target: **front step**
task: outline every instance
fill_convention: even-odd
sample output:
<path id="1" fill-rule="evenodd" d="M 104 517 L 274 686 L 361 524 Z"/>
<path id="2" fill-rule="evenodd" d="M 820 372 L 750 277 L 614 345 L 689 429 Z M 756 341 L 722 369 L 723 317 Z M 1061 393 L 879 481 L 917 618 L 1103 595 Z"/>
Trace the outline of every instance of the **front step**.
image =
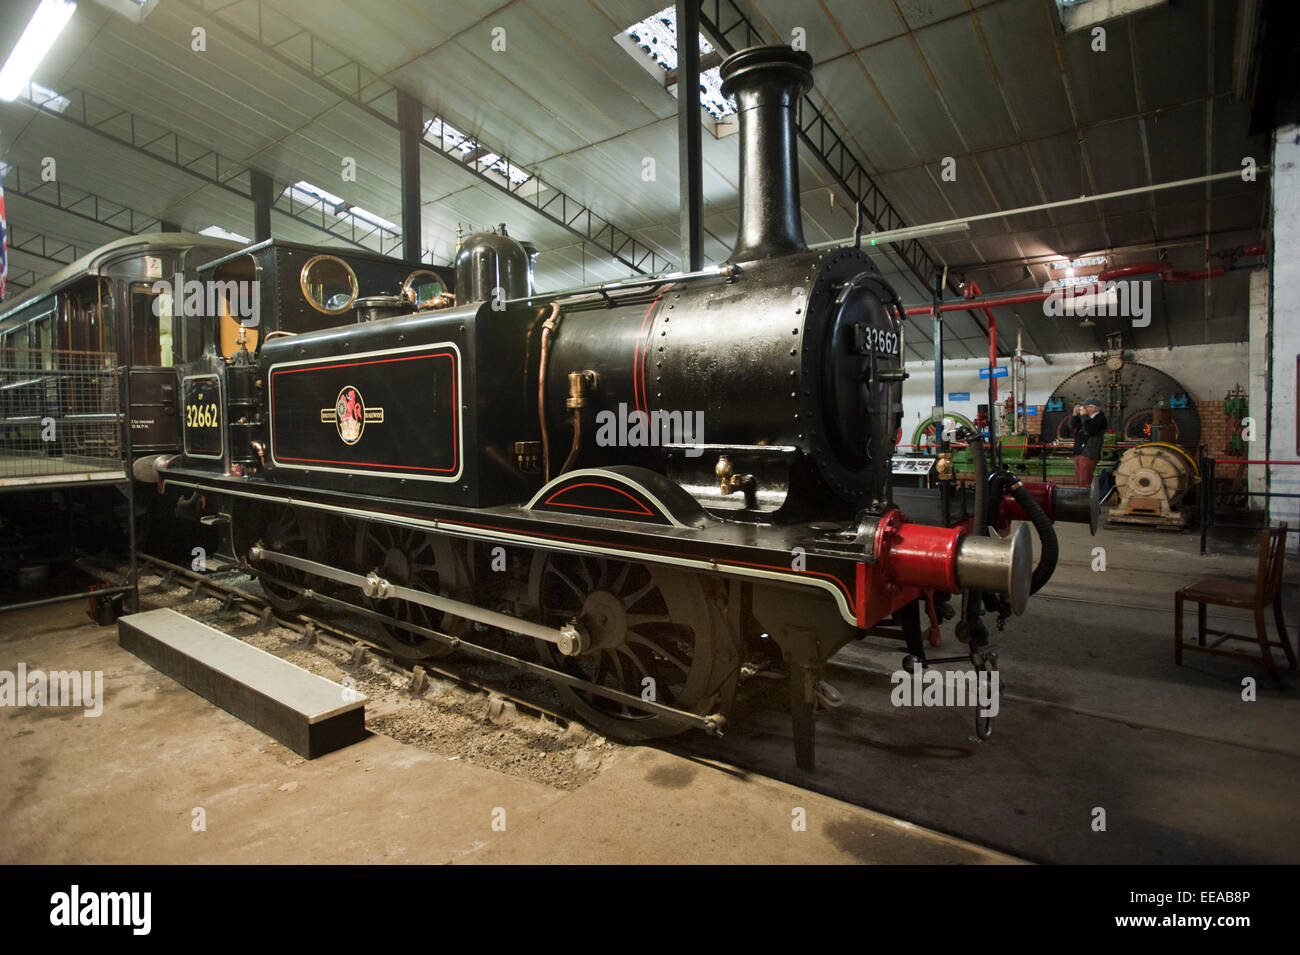
<path id="1" fill-rule="evenodd" d="M 364 723 L 365 696 L 309 672 L 275 656 L 170 609 L 160 609 L 124 616 L 118 619 L 119 644 L 177 682 L 263 732 L 309 760 L 361 740 L 366 734 Z"/>

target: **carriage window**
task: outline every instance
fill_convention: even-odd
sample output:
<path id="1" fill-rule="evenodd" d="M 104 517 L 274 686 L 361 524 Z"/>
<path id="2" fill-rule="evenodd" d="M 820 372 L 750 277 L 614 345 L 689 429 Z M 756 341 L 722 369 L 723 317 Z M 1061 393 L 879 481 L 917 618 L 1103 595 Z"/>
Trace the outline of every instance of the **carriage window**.
<path id="1" fill-rule="evenodd" d="M 12 331 L 8 344 L 14 349 L 13 360 L 15 367 L 22 369 L 30 368 L 32 364 L 30 360 L 29 330 L 26 324 Z"/>
<path id="2" fill-rule="evenodd" d="M 414 304 L 417 309 L 423 308 L 430 304 L 445 291 L 442 283 L 436 274 L 429 270 L 416 270 L 407 277 L 402 287 L 402 296 Z"/>
<path id="3" fill-rule="evenodd" d="M 94 304 L 102 337 L 102 349 L 106 351 L 115 352 L 119 351 L 115 318 L 114 302 L 112 281 L 108 279 L 100 279 L 98 286 L 97 300 Z"/>
<path id="4" fill-rule="evenodd" d="M 308 301 L 317 311 L 332 315 L 339 314 L 349 309 L 356 297 L 358 289 L 357 280 L 350 266 L 338 257 L 330 255 L 318 255 L 308 260 L 303 267 L 300 277 L 301 290 Z"/>
<path id="5" fill-rule="evenodd" d="M 136 366 L 171 366 L 173 362 L 173 331 L 172 298 L 168 292 L 153 292 L 151 284 L 139 283 L 130 286 L 130 308 L 132 343 L 132 363 Z"/>
<path id="6" fill-rule="evenodd" d="M 35 362 L 46 370 L 52 370 L 54 358 L 51 350 L 53 346 L 52 335 L 52 324 L 50 315 L 45 315 L 31 322 L 29 328 L 29 340 L 31 347 L 39 353 L 35 358 Z"/>

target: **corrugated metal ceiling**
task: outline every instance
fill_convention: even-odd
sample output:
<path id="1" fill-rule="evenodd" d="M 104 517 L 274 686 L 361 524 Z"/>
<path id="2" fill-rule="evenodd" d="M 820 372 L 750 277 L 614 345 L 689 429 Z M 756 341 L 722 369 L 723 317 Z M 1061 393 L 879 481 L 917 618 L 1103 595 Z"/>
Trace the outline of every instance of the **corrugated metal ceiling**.
<path id="1" fill-rule="evenodd" d="M 612 38 L 667 3 L 662 0 L 473 0 L 469 1 L 163 0 L 140 26 L 85 0 L 35 78 L 56 91 L 86 90 L 103 109 L 126 109 L 157 127 L 272 175 L 278 187 L 303 178 L 393 222 L 400 222 L 397 132 L 308 73 L 332 69 L 369 93 L 396 86 L 415 94 L 427 107 L 676 261 L 678 222 L 674 97 Z M 1094 53 L 1087 34 L 1062 35 L 1051 0 L 740 0 L 744 10 L 773 39 L 802 28 L 815 61 L 816 99 L 907 223 L 916 224 L 1235 169 L 1247 154 L 1265 163 L 1267 143 L 1245 137 L 1247 109 L 1231 93 L 1231 46 L 1237 7 L 1235 0 L 1185 0 L 1107 24 L 1107 50 Z M 1262 241 L 1268 180 L 1257 183 L 1224 182 L 974 224 L 969 232 L 924 240 L 935 257 L 986 292 L 1042 287 L 1050 258 L 1108 251 L 1112 265 L 1150 259 L 1163 247 L 1176 269 L 1203 269 L 1208 251 Z M 44 156 L 57 156 L 60 181 L 191 229 L 213 224 L 251 235 L 248 201 L 144 154 L 20 103 L 0 105 L 0 159 L 22 169 L 26 185 Z M 422 231 L 437 261 L 451 258 L 456 228 L 501 223 L 543 248 L 538 277 L 549 288 L 624 276 L 627 268 L 428 149 L 422 153 Z M 1244 273 L 1206 285 L 1169 286 L 1159 293 L 1170 320 L 1131 333 L 1134 346 L 1244 339 L 1247 324 Z M 723 259 L 736 230 L 736 139 L 704 135 L 706 257 Z M 805 230 L 810 243 L 848 235 L 853 211 L 818 161 L 804 154 L 800 164 Z M 13 226 L 88 246 L 121 233 L 11 194 L 8 213 Z M 1108 326 L 1053 322 L 1024 305 L 998 316 L 1002 328 L 1026 320 L 1041 348 L 1070 352 L 1099 346 Z M 950 313 L 948 339 L 953 356 L 984 353 L 979 325 L 966 313 Z M 909 302 L 925 300 L 925 287 L 889 252 L 878 261 Z M 35 5 L 10 3 L 0 21 L 0 46 L 9 49 Z M 278 214 L 272 228 L 293 241 L 321 242 L 323 233 Z M 58 264 L 15 251 L 13 269 L 52 272 Z M 189 48 L 196 25 L 208 31 L 205 53 Z M 908 338 L 921 352 L 930 332 L 918 322 Z M 357 160 L 356 182 L 340 179 L 343 157 Z M 261 29 L 269 50 L 240 39 Z M 942 177 L 944 158 L 955 159 L 956 181 Z M 655 161 L 654 180 L 641 177 L 647 157 Z M 504 29 L 505 50 L 492 49 L 496 29 Z"/>

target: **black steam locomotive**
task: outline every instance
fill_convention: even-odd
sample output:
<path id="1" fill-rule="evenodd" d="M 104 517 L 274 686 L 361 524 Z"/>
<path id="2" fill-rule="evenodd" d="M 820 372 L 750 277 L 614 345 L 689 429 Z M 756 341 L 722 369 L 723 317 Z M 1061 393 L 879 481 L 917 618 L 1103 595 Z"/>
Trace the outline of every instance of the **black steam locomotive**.
<path id="1" fill-rule="evenodd" d="M 136 477 L 187 494 L 193 512 L 229 523 L 234 551 L 258 573 L 276 606 L 287 613 L 314 600 L 360 600 L 384 621 L 395 654 L 411 661 L 461 650 L 503 658 L 547 675 L 574 710 L 607 735 L 639 740 L 696 727 L 721 731 L 744 663 L 775 643 L 788 666 L 798 760 L 811 769 L 813 712 L 820 668 L 842 645 L 871 631 L 899 636 L 922 661 L 921 600 L 935 613 L 953 593 L 965 595 L 960 630 L 977 665 L 991 665 L 981 611 L 1019 612 L 1051 567 L 1033 570 L 1028 529 L 1008 533 L 1009 516 L 1028 516 L 1050 537 L 1049 510 L 1066 496 L 1024 488 L 996 478 L 968 493 L 893 489 L 890 464 L 901 414 L 903 313 L 896 296 L 860 249 L 808 250 L 803 239 L 797 189 L 794 111 L 812 82 L 809 56 L 781 46 L 740 51 L 723 65 L 724 89 L 739 104 L 742 187 L 739 239 L 727 265 L 546 295 L 533 292 L 530 253 L 502 229 L 468 237 L 454 267 L 411 276 L 397 294 L 359 296 L 349 256 L 269 242 L 208 262 L 197 275 L 220 299 L 202 318 L 208 343 L 201 357 L 180 367 L 182 449 L 137 460 Z M 256 283 L 258 310 L 238 295 L 242 283 Z"/>

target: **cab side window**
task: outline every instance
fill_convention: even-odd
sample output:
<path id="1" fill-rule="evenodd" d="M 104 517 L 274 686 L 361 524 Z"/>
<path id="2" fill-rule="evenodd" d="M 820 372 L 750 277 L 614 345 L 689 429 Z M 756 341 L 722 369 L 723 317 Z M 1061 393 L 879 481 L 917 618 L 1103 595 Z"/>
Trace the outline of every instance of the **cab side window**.
<path id="1" fill-rule="evenodd" d="M 242 255 L 216 267 L 213 278 L 217 299 L 217 342 L 221 355 L 229 361 L 241 348 L 255 354 L 259 340 L 259 324 L 257 320 L 260 291 L 260 268 L 252 255 Z"/>

